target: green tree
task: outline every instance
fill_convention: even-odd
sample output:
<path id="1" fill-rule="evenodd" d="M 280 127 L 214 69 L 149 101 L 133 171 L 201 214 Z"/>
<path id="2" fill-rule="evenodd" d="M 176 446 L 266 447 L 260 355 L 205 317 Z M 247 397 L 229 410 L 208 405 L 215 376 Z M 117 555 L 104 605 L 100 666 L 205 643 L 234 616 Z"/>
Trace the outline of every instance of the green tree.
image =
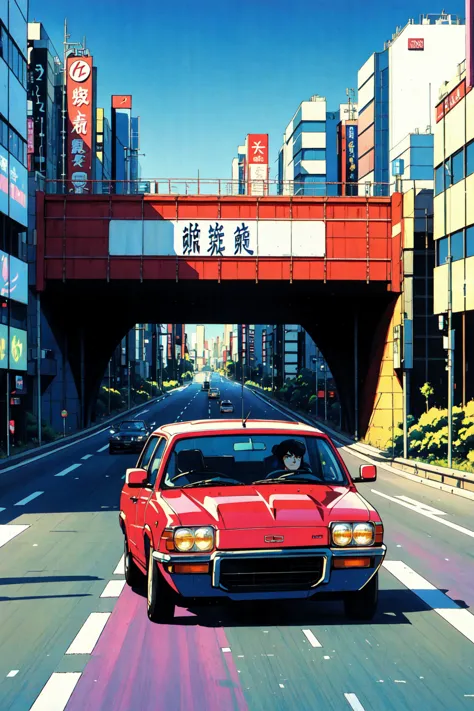
<path id="1" fill-rule="evenodd" d="M 427 381 L 420 389 L 421 394 L 423 395 L 426 401 L 426 412 L 430 411 L 429 410 L 429 398 L 434 394 L 434 390 L 433 386 L 429 383 Z"/>

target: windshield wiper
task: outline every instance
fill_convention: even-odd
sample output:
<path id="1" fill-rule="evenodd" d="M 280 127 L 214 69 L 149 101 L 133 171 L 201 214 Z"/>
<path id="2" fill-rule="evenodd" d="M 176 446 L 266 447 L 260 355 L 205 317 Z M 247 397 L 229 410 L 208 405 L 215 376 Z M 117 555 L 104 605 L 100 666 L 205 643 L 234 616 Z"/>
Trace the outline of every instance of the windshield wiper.
<path id="1" fill-rule="evenodd" d="M 181 488 L 188 488 L 202 486 L 211 486 L 216 483 L 220 482 L 229 485 L 239 485 L 239 486 L 243 485 L 241 481 L 230 479 L 225 478 L 227 477 L 215 477 L 211 479 L 201 480 L 183 485 Z"/>
<path id="2" fill-rule="evenodd" d="M 282 479 L 276 478 L 264 479 L 255 481 L 250 485 L 263 484 L 276 484 L 274 483 L 282 484 L 289 483 L 287 484 L 298 483 L 315 484 L 319 485 L 321 484 L 325 484 L 326 482 L 317 479 L 313 479 L 300 477 L 296 477 L 292 478 L 286 478 Z"/>

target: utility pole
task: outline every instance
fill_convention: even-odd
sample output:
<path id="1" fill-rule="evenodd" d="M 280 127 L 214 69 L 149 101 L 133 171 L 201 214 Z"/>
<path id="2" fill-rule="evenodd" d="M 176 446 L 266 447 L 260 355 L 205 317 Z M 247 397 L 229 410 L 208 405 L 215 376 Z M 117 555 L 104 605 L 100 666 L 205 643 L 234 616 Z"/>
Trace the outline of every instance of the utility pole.
<path id="1" fill-rule="evenodd" d="M 42 446 L 42 408 L 41 385 L 41 309 L 40 292 L 37 292 L 36 297 L 37 338 L 37 407 L 38 429 L 38 445 Z"/>
<path id="2" fill-rule="evenodd" d="M 452 468 L 452 454 L 453 432 L 453 411 L 454 389 L 454 331 L 452 327 L 452 255 L 450 246 L 450 252 L 448 256 L 448 299 L 447 322 L 448 335 L 447 336 L 447 347 L 448 356 L 447 360 L 448 380 L 448 468 Z"/>
<path id="3" fill-rule="evenodd" d="M 327 404 L 328 406 L 327 399 L 327 364 L 325 360 L 324 361 L 324 418 L 326 422 L 327 420 Z"/>

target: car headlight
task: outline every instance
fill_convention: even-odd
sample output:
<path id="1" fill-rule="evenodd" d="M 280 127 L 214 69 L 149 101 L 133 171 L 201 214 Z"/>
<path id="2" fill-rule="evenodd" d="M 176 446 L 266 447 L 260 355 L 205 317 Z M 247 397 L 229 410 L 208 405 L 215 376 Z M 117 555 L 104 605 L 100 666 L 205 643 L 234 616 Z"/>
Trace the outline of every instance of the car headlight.
<path id="1" fill-rule="evenodd" d="M 190 528 L 184 527 L 176 529 L 174 533 L 174 545 L 177 550 L 181 552 L 185 552 L 198 551 L 203 552 L 212 550 L 214 546 L 214 528 L 205 526 L 207 527 Z"/>
<path id="2" fill-rule="evenodd" d="M 355 544 L 363 546 L 369 546 L 373 544 L 374 540 L 374 527 L 372 523 L 360 523 L 354 525 L 353 530 L 353 539 Z"/>
<path id="3" fill-rule="evenodd" d="M 374 524 L 370 522 L 363 522 L 359 523 L 338 523 L 333 525 L 332 530 L 332 542 L 339 547 L 346 547 L 351 545 L 356 546 L 369 546 L 373 545 L 375 537 L 375 531 Z"/>
<path id="4" fill-rule="evenodd" d="M 137 441 L 140 441 L 144 439 L 144 436 L 143 435 L 139 435 L 137 438 Z"/>
<path id="5" fill-rule="evenodd" d="M 340 523 L 334 525 L 332 529 L 332 539 L 336 546 L 348 546 L 352 541 L 352 524 L 348 523 Z"/>

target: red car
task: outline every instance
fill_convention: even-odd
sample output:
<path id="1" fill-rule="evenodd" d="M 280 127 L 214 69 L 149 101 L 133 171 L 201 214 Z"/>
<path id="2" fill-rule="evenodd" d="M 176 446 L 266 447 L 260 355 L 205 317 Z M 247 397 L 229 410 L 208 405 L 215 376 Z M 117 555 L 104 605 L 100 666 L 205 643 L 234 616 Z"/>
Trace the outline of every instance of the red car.
<path id="1" fill-rule="evenodd" d="M 139 585 L 146 573 L 148 618 L 162 623 L 172 619 L 175 607 L 216 598 L 231 600 L 298 599 L 317 598 L 322 595 L 344 599 L 346 615 L 359 619 L 371 619 L 376 611 L 378 596 L 378 572 L 387 550 L 383 542 L 383 525 L 377 512 L 358 492 L 343 461 L 329 438 L 318 430 L 304 424 L 280 421 L 241 421 L 220 419 L 169 424 L 158 428 L 149 438 L 134 469 L 128 469 L 121 496 L 119 520 L 125 539 L 125 574 L 128 585 Z M 377 467 L 363 464 L 358 481 L 375 481 Z"/>

